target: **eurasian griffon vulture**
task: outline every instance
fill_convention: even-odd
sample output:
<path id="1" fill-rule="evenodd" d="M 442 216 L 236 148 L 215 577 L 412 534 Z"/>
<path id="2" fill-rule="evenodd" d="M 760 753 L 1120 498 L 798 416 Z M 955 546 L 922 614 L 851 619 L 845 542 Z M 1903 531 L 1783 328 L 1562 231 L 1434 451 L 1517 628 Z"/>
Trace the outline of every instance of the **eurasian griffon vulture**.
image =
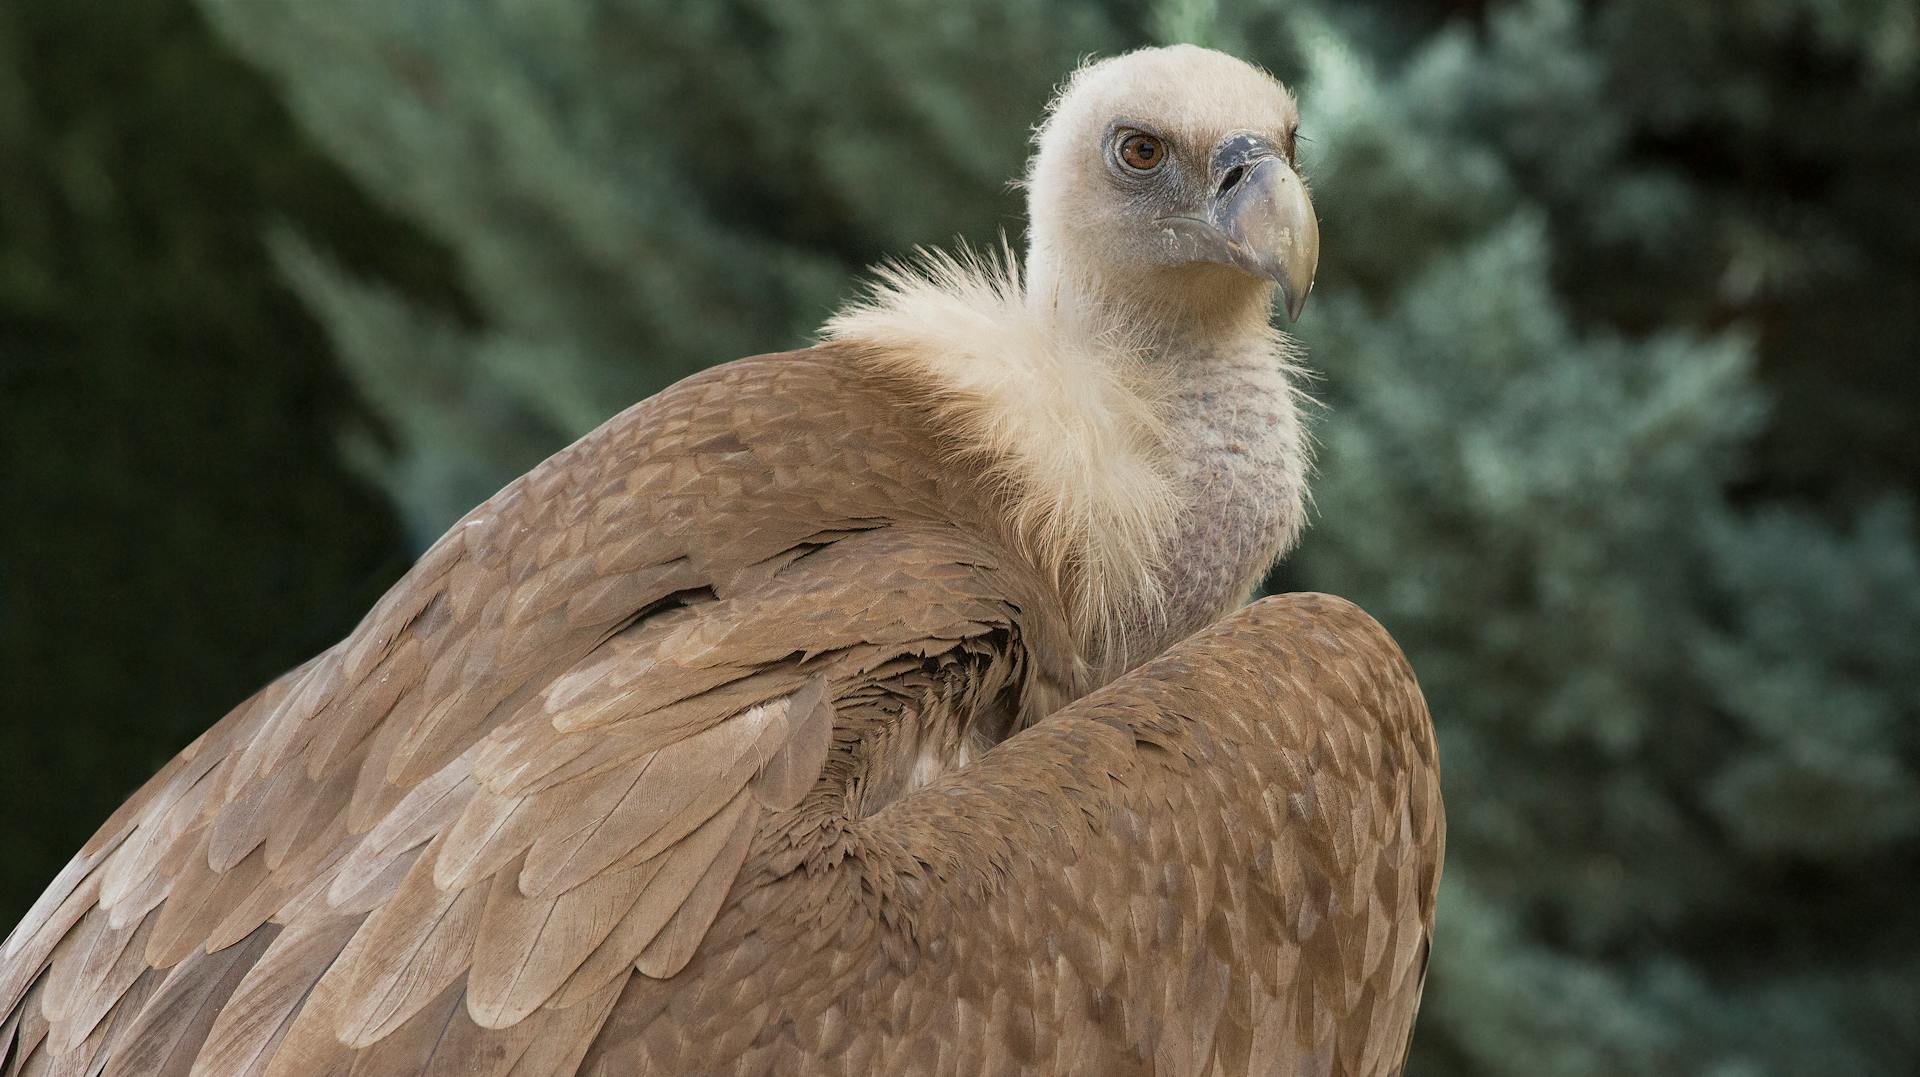
<path id="1" fill-rule="evenodd" d="M 833 1073 L 1390 1074 L 1401 1066 L 1423 981 L 1443 835 L 1432 730 L 1412 674 L 1382 629 L 1346 602 L 1314 595 L 1271 599 L 1234 613 L 1300 529 L 1307 464 L 1285 338 L 1269 327 L 1274 291 L 1296 316 L 1314 277 L 1319 233 L 1294 159 L 1295 101 L 1268 75 L 1219 53 L 1181 47 L 1137 52 L 1079 70 L 1049 110 L 1027 175 L 1031 234 L 1024 275 L 1002 260 L 936 259 L 886 272 L 870 298 L 832 318 L 818 347 L 720 365 L 636 405 L 510 485 L 457 523 L 340 643 L 267 687 L 187 747 L 101 828 L 14 931 L 0 956 L 0 1031 L 8 1073 L 252 1075 Z"/>

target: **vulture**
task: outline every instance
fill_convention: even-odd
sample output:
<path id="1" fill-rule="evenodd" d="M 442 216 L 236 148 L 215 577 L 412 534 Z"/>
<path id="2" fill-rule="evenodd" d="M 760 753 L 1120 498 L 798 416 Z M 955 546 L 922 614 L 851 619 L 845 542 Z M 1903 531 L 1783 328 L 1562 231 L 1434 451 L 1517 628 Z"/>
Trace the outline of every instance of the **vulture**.
<path id="1" fill-rule="evenodd" d="M 1246 601 L 1302 528 L 1308 459 L 1293 350 L 1271 307 L 1297 317 L 1316 272 L 1319 227 L 1295 158 L 1296 102 L 1270 75 L 1225 54 L 1186 46 L 1133 52 L 1080 67 L 1048 106 L 1024 180 L 1030 217 L 1026 256 L 923 254 L 879 271 L 872 289 L 826 322 L 814 347 L 717 365 L 627 409 L 458 520 L 343 640 L 245 700 L 159 771 L 76 854 L 0 948 L 0 1067 L 5 1073 L 206 1077 L 979 1073 L 1375 1075 L 1401 1071 L 1423 985 L 1444 833 L 1431 722 L 1410 668 L 1384 629 L 1348 602 L 1314 594 Z"/>

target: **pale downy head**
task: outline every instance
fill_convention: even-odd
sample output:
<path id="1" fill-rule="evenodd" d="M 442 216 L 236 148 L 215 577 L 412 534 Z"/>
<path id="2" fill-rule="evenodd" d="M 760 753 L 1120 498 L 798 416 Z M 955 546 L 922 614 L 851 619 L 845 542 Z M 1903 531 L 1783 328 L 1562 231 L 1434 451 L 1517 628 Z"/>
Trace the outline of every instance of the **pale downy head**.
<path id="1" fill-rule="evenodd" d="M 1038 130 L 1027 177 L 1029 220 L 1028 284 L 1036 302 L 1058 302 L 1061 292 L 1194 310 L 1258 310 L 1263 316 L 1276 288 L 1290 317 L 1297 317 L 1312 285 L 1318 254 L 1318 225 L 1294 156 L 1299 109 L 1287 89 L 1265 72 L 1232 56 L 1189 45 L 1141 50 L 1087 65 L 1070 77 Z"/>
<path id="2" fill-rule="evenodd" d="M 1299 531 L 1307 460 L 1289 377 L 1292 346 L 1270 323 L 1275 298 L 1296 315 L 1312 284 L 1318 249 L 1318 228 L 1293 156 L 1299 114 L 1289 92 L 1262 70 L 1216 51 L 1179 46 L 1139 51 L 1087 65 L 1068 79 L 1037 132 L 1027 178 L 1031 238 L 1024 272 L 1008 258 L 933 253 L 880 268 L 873 289 L 829 320 L 822 337 L 912 388 L 902 399 L 928 408 L 959 458 L 986 477 L 1019 544 L 1061 589 L 1090 664 L 1110 674 L 1197 626 L 1168 618 L 1194 611 L 1210 616 L 1241 598 Z"/>

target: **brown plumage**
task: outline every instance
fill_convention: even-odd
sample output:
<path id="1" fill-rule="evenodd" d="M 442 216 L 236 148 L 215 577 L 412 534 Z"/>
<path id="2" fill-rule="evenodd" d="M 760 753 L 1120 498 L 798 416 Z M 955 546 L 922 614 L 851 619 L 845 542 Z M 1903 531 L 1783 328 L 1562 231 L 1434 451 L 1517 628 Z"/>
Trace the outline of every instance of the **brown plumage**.
<path id="1" fill-rule="evenodd" d="M 1339 599 L 1291 595 L 1229 614 L 1298 529 L 1305 463 L 1281 339 L 1265 327 L 1276 278 L 1296 312 L 1312 267 L 1290 160 L 1292 100 L 1265 76 L 1219 54 L 1173 48 L 1085 68 L 1054 106 L 1030 176 L 1035 220 L 1027 274 L 955 261 L 897 275 L 867 304 L 837 318 L 822 346 L 715 367 L 629 410 L 521 478 L 455 525 L 345 640 L 239 706 L 152 778 L 80 852 L 0 949 L 0 1034 L 7 1073 L 282 1075 L 980 1072 L 1385 1074 L 1400 1067 L 1423 980 L 1443 832 L 1431 728 L 1410 670 L 1379 626 Z M 1196 195 L 1102 179 L 1121 113 L 1130 132 L 1150 123 Z M 1171 237 L 1157 256 L 1113 263 L 1100 199 L 1153 208 L 1142 235 Z M 1165 214 L 1188 196 L 1234 204 L 1174 237 Z M 1247 203 L 1287 227 L 1248 233 Z"/>

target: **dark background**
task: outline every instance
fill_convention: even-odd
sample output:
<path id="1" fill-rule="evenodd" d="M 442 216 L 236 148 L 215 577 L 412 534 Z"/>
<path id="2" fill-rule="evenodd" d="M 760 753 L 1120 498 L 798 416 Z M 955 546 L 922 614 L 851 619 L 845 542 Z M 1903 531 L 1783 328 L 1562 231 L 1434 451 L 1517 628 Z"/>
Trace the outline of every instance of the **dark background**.
<path id="1" fill-rule="evenodd" d="M 1321 281 L 1301 327 L 1323 401 L 1314 532 L 1274 583 L 1354 596 L 1400 637 L 1428 689 L 1441 733 L 1452 834 L 1435 963 L 1414 1069 L 1437 1074 L 1769 1074 L 1909 1071 L 1920 1045 L 1920 556 L 1912 494 L 1920 463 L 1920 10 L 1901 0 L 1204 2 L 673 4 L 632 0 L 316 5 L 260 0 L 120 0 L 110 12 L 55 0 L 0 5 L 0 767 L 0 906 L 16 917 L 94 826 L 146 775 L 254 687 L 338 639 L 446 522 L 613 410 L 705 364 L 799 343 L 875 258 L 922 244 L 1019 234 L 1019 197 L 1006 186 L 1049 89 L 1082 55 L 1192 39 L 1260 61 L 1297 88 L 1326 245 Z"/>

